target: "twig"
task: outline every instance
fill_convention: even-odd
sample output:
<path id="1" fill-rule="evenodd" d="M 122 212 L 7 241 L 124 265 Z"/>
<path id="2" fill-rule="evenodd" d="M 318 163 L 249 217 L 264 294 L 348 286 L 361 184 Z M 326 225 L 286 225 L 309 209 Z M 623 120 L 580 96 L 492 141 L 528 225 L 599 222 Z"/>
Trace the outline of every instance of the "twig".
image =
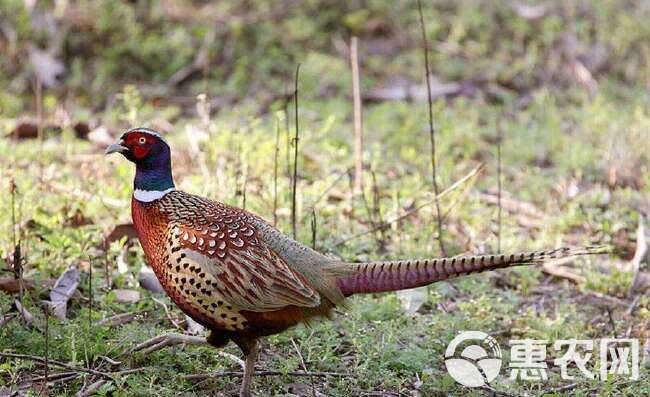
<path id="1" fill-rule="evenodd" d="M 100 376 L 104 377 L 108 379 L 115 380 L 110 374 L 88 368 L 75 366 L 65 363 L 59 361 L 51 360 L 47 360 L 48 365 L 52 365 L 61 367 L 72 371 L 88 373 L 93 375 Z M 38 362 L 44 364 L 45 362 L 45 358 L 31 355 L 12 353 L 0 352 L 0 357 L 4 357 L 11 358 L 21 359 Z"/>
<path id="2" fill-rule="evenodd" d="M 293 238 L 297 239 L 296 209 L 297 181 L 298 158 L 299 136 L 299 119 L 298 110 L 299 106 L 298 89 L 298 84 L 300 64 L 297 64 L 295 74 L 294 86 L 295 120 L 295 136 L 293 141 L 294 147 L 294 162 L 292 184 L 292 206 L 291 215 Z"/>
<path id="3" fill-rule="evenodd" d="M 630 304 L 626 311 L 627 315 L 632 315 L 632 314 L 640 301 L 641 295 L 639 294 L 640 295 L 636 295 L 633 300 Z"/>
<path id="4" fill-rule="evenodd" d="M 49 365 L 48 360 L 49 362 L 49 307 L 46 303 L 43 308 L 44 313 L 45 317 L 44 343 L 45 352 L 44 361 L 44 382 L 43 389 L 47 397 L 48 393 L 48 385 Z"/>
<path id="5" fill-rule="evenodd" d="M 460 186 L 465 182 L 479 173 L 484 168 L 484 163 L 482 163 L 477 167 L 475 168 L 462 178 L 443 191 L 434 199 L 406 212 L 400 216 L 397 217 L 380 225 L 375 226 L 365 231 L 353 235 L 334 244 L 334 246 L 339 246 L 359 237 L 372 233 L 381 228 L 385 228 L 389 226 L 393 223 L 398 222 L 417 212 L 423 208 L 435 202 L 435 199 L 441 199 Z"/>
<path id="6" fill-rule="evenodd" d="M 274 156 L 274 160 L 273 195 L 273 226 L 276 227 L 277 225 L 277 218 L 278 196 L 278 160 L 280 148 L 279 147 L 280 135 L 280 131 L 279 120 L 276 119 L 276 135 Z"/>
<path id="7" fill-rule="evenodd" d="M 89 279 L 88 283 L 89 293 L 89 303 L 88 310 L 89 308 L 88 323 L 88 327 L 90 331 L 92 324 L 92 309 L 93 299 L 92 278 L 92 260 L 89 256 Z"/>
<path id="8" fill-rule="evenodd" d="M 242 187 L 242 210 L 246 210 L 247 193 L 248 175 L 248 165 L 247 161 L 244 160 L 241 167 L 242 167 L 242 176 L 243 180 Z M 242 157 L 245 159 L 244 155 Z"/>
<path id="9" fill-rule="evenodd" d="M 300 359 L 302 368 L 304 372 L 308 372 L 306 364 L 303 356 L 294 339 L 292 337 L 290 340 Z M 310 379 L 311 385 L 312 397 L 315 397 L 315 389 L 313 375 Z"/>
<path id="10" fill-rule="evenodd" d="M 287 372 L 277 371 L 257 371 L 253 374 L 256 376 L 283 376 L 314 377 L 326 377 L 330 376 L 335 377 L 350 377 L 354 374 L 330 372 L 311 372 L 291 371 Z M 231 371 L 223 371 L 207 374 L 195 374 L 183 376 L 182 379 L 187 380 L 199 380 L 208 378 L 231 377 L 243 377 L 243 372 Z"/>
<path id="11" fill-rule="evenodd" d="M 606 307 L 605 309 L 607 313 L 609 322 L 613 332 L 615 338 L 618 334 L 617 329 L 614 318 L 613 317 L 612 311 L 610 307 Z"/>
<path id="12" fill-rule="evenodd" d="M 314 207 L 312 207 L 311 212 L 311 219 L 310 223 L 312 236 L 312 249 L 316 250 L 317 229 L 317 220 L 316 213 Z"/>
<path id="13" fill-rule="evenodd" d="M 371 168 L 372 186 L 373 220 L 374 218 L 375 222 L 381 224 L 385 224 L 381 210 L 380 203 L 380 194 L 375 171 L 374 168 Z M 386 241 L 385 228 L 379 228 L 379 235 L 377 240 L 379 244 L 379 251 L 384 253 L 386 245 Z"/>
<path id="14" fill-rule="evenodd" d="M 236 363 L 244 370 L 245 366 L 245 362 L 243 360 L 236 356 L 230 353 L 222 351 L 217 351 L 217 354 L 222 357 L 226 358 Z"/>
<path id="15" fill-rule="evenodd" d="M 126 324 L 136 319 L 140 315 L 145 314 L 144 310 L 139 312 L 129 313 L 124 313 L 109 317 L 101 320 L 95 323 L 96 326 L 102 326 L 107 324 L 114 325 L 121 325 Z"/>
<path id="16" fill-rule="evenodd" d="M 37 120 L 37 135 L 39 143 L 39 174 L 40 188 L 43 189 L 43 170 L 44 166 L 43 159 L 43 114 L 42 107 L 43 103 L 42 98 L 42 83 L 40 77 L 36 76 L 36 85 L 35 89 Z"/>
<path id="17" fill-rule="evenodd" d="M 13 251 L 12 258 L 12 271 L 14 272 L 14 276 L 18 281 L 18 288 L 19 296 L 18 301 L 21 307 L 20 312 L 24 319 L 23 306 L 24 285 L 21 246 L 20 226 L 17 222 L 16 209 L 16 199 L 17 187 L 15 181 L 12 176 L 9 187 L 11 198 L 12 234 Z"/>
<path id="18" fill-rule="evenodd" d="M 179 323 L 174 320 L 166 304 L 163 302 L 152 296 L 152 300 L 163 307 L 167 317 L 172 324 L 178 329 L 184 332 L 183 328 L 179 325 Z"/>
<path id="19" fill-rule="evenodd" d="M 423 43 L 423 49 L 425 65 L 427 91 L 429 122 L 429 128 L 431 147 L 431 156 L 432 180 L 435 197 L 435 204 L 437 224 L 437 236 L 442 256 L 446 255 L 442 233 L 442 223 L 440 207 L 438 196 L 437 170 L 436 163 L 436 152 L 435 133 L 433 121 L 433 114 L 430 77 L 428 50 L 428 44 L 426 36 L 426 32 L 423 15 L 421 1 L 417 1 L 421 27 Z"/>
<path id="20" fill-rule="evenodd" d="M 637 232 L 637 237 L 636 248 L 634 256 L 631 262 L 632 266 L 633 276 L 628 292 L 628 297 L 633 296 L 634 292 L 638 285 L 639 281 L 640 265 L 644 258 L 648 250 L 648 246 L 645 237 L 644 217 L 639 213 Z"/>
<path id="21" fill-rule="evenodd" d="M 284 122 L 285 126 L 284 126 L 286 141 L 285 145 L 286 149 L 285 152 L 286 160 L 285 158 L 286 168 L 286 175 L 289 179 L 289 183 L 291 183 L 291 149 L 290 151 L 291 145 L 291 141 L 289 123 L 289 116 L 288 109 L 290 97 L 287 91 L 287 100 L 285 100 L 283 109 L 284 117 Z"/>
<path id="22" fill-rule="evenodd" d="M 101 379 L 92 383 L 86 387 L 82 388 L 76 395 L 75 397 L 88 397 L 93 395 L 93 393 L 103 386 L 109 382 L 105 379 Z"/>
<path id="23" fill-rule="evenodd" d="M 62 378 L 66 378 L 72 375 L 78 375 L 78 372 L 74 371 L 69 371 L 65 372 L 61 372 L 57 373 L 49 374 L 49 380 L 53 380 Z M 45 376 L 36 376 L 34 377 L 22 380 L 22 382 L 27 383 L 34 383 L 43 381 L 45 378 Z"/>
<path id="24" fill-rule="evenodd" d="M 581 284 L 585 282 L 585 278 L 581 276 L 570 271 L 565 265 L 573 262 L 576 259 L 572 257 L 567 257 L 556 260 L 550 261 L 543 264 L 542 268 L 543 272 L 553 276 L 561 278 L 566 279 L 576 284 Z"/>
<path id="25" fill-rule="evenodd" d="M 165 347 L 178 345 L 179 344 L 206 344 L 207 342 L 206 338 L 200 336 L 196 336 L 176 333 L 169 333 L 156 336 L 127 350 L 122 354 L 131 354 L 137 351 L 141 351 L 142 353 L 147 354 L 161 349 Z"/>
<path id="26" fill-rule="evenodd" d="M 502 207 L 501 203 L 502 183 L 502 170 L 501 163 L 502 159 L 501 156 L 502 132 L 500 126 L 498 130 L 497 145 L 497 190 L 498 188 L 497 197 L 497 207 L 498 211 L 497 218 L 498 225 L 497 234 L 497 252 L 501 252 L 502 225 Z"/>
<path id="27" fill-rule="evenodd" d="M 357 195 L 363 190 L 363 178 L 362 149 L 363 143 L 362 120 L 362 106 L 360 90 L 358 51 L 358 37 L 352 36 L 350 46 L 350 59 L 352 71 L 353 100 L 354 120 L 354 159 L 355 163 L 354 186 L 353 194 Z"/>

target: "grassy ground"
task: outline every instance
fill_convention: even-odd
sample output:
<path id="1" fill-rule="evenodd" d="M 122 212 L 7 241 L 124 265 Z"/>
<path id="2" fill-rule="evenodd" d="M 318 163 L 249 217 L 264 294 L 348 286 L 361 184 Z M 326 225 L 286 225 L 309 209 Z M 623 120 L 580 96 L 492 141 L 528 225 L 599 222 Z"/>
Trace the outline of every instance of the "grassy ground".
<path id="1" fill-rule="evenodd" d="M 302 378 L 287 375 L 255 378 L 253 390 L 259 395 L 311 394 L 312 381 L 317 392 L 330 396 L 369 395 L 427 396 L 446 395 L 491 395 L 491 391 L 461 387 L 445 372 L 443 351 L 460 330 L 480 330 L 494 335 L 506 353 L 509 339 L 595 339 L 610 337 L 650 338 L 650 300 L 647 286 L 628 294 L 633 274 L 630 268 L 640 216 L 650 216 L 650 96 L 644 82 L 644 55 L 613 52 L 610 69 L 597 80 L 597 91 L 562 81 L 543 82 L 544 73 L 520 72 L 539 69 L 545 59 L 531 50 L 548 51 L 562 34 L 561 17 L 542 20 L 547 26 L 515 19 L 499 26 L 494 22 L 510 12 L 498 6 L 483 20 L 483 3 L 462 12 L 439 4 L 433 13 L 448 16 L 435 31 L 437 53 L 433 70 L 449 79 L 462 79 L 487 70 L 488 83 L 474 96 L 434 102 L 439 180 L 444 189 L 484 162 L 483 171 L 441 201 L 448 255 L 497 251 L 497 136 L 502 133 L 503 196 L 510 204 L 503 207 L 501 251 L 533 250 L 564 245 L 608 244 L 614 247 L 613 255 L 577 259 L 567 265 L 577 282 L 549 275 L 534 267 L 476 275 L 426 288 L 425 302 L 413 316 L 405 313 L 395 293 L 353 297 L 332 319 L 266 339 L 258 367 L 269 370 L 347 373 L 346 377 Z M 130 221 L 129 205 L 133 166 L 117 156 L 105 158 L 100 138 L 77 138 L 69 120 L 86 119 L 107 126 L 114 137 L 127 126 L 146 125 L 162 129 L 172 145 L 176 187 L 249 209 L 272 221 L 277 164 L 277 227 L 290 234 L 291 192 L 289 174 L 293 128 L 277 101 L 261 111 L 252 94 L 206 118 L 193 115 L 194 100 L 179 106 L 155 99 L 133 86 L 123 86 L 118 78 L 126 64 L 119 64 L 106 81 L 94 82 L 90 92 L 74 85 L 75 99 L 63 101 L 58 90 L 45 90 L 44 109 L 47 121 L 66 120 L 61 131 L 45 131 L 45 140 L 0 138 L 0 166 L 3 194 L 0 209 L 0 238 L 0 268 L 8 268 L 14 251 L 12 206 L 15 210 L 26 277 L 37 285 L 25 293 L 22 305 L 36 317 L 31 327 L 16 317 L 0 327 L 0 351 L 45 356 L 44 319 L 41 302 L 50 291 L 47 283 L 73 264 L 83 271 L 78 293 L 70 300 L 66 320 L 49 319 L 48 358 L 110 372 L 142 367 L 137 373 L 119 374 L 98 389 L 96 395 L 126 396 L 231 395 L 238 389 L 238 378 L 187 379 L 187 375 L 238 370 L 237 364 L 206 347 L 177 346 L 149 354 L 122 355 L 131 346 L 164 332 L 179 331 L 171 320 L 183 324 L 184 318 L 168 299 L 141 288 L 137 279 L 144 260 L 139 246 L 123 238 L 104 247 L 105 236 L 118 224 Z M 346 59 L 320 50 L 304 52 L 299 45 L 290 52 L 301 60 L 300 147 L 297 202 L 299 240 L 329 254 L 349 260 L 438 256 L 431 200 L 430 152 L 426 103 L 401 101 L 369 103 L 364 106 L 365 201 L 350 196 L 352 108 L 348 95 L 350 78 Z M 558 367 L 552 365 L 547 382 L 510 381 L 504 369 L 491 387 L 508 395 L 650 395 L 650 377 L 646 363 L 636 383 L 618 376 L 607 380 L 560 380 Z M 629 9 L 595 34 L 577 22 L 578 36 L 631 52 L 643 42 L 642 18 Z M 364 87 L 373 87 L 391 74 L 422 75 L 417 48 L 408 48 L 382 66 L 380 56 L 369 56 Z M 26 395 L 42 394 L 29 378 L 43 374 L 42 366 L 29 360 L 0 358 L 0 386 L 24 387 Z M 27 72 L 21 71 L 1 96 L 3 135 L 12 131 L 20 114 L 31 112 L 28 100 L 17 98 Z M 349 30 L 399 11 L 391 27 L 414 20 L 413 10 L 389 10 L 376 6 L 368 15 L 345 11 Z M 52 384 L 50 395 L 73 395 L 100 377 L 76 372 L 72 378 Z M 615 14 L 606 2 L 590 14 L 576 19 L 589 27 Z M 303 43 L 312 34 L 296 15 L 287 22 L 298 37 L 282 42 Z M 493 59 L 488 43 L 508 30 L 520 34 L 500 47 Z M 119 303 L 115 289 L 139 290 L 142 296 L 136 303 Z M 15 314 L 15 296 L 0 292 L 0 313 Z M 240 65 L 224 83 L 225 91 L 238 86 L 247 69 Z M 126 324 L 112 325 L 98 322 L 125 313 L 138 314 Z M 269 77 L 277 87 L 288 85 L 271 71 L 257 70 L 255 81 Z M 94 96 L 108 84 L 120 94 L 105 103 Z M 411 211 L 410 215 L 380 232 L 359 234 Z M 342 17 L 323 14 L 319 26 Z M 104 53 L 96 58 L 111 66 L 116 61 Z M 16 182 L 15 201 L 9 193 L 9 181 Z M 153 79 L 165 80 L 174 68 Z M 549 345 L 550 360 L 559 355 Z M 415 27 L 404 34 L 417 38 Z M 313 241 L 312 212 L 317 222 Z M 223 350 L 239 356 L 232 345 Z M 574 382 L 569 390 L 552 391 Z M 169 314 L 153 298 L 167 304 Z M 313 41 L 324 48 L 329 40 Z"/>

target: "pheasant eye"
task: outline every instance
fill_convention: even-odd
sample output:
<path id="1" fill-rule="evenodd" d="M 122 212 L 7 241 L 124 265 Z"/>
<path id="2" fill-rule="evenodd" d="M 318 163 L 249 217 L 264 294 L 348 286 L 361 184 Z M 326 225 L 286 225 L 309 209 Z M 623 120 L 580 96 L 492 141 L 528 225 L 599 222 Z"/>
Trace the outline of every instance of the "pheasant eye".
<path id="1" fill-rule="evenodd" d="M 144 145 L 146 142 L 146 138 L 144 137 L 140 137 L 138 141 L 140 143 L 138 144 Z"/>

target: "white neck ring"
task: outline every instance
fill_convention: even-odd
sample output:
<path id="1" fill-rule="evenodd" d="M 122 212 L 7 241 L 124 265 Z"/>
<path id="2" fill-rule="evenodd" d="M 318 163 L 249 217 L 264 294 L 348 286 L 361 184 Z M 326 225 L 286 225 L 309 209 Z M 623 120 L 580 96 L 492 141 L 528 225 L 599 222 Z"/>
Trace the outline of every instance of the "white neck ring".
<path id="1" fill-rule="evenodd" d="M 160 199 L 168 193 L 177 189 L 174 188 L 170 188 L 163 191 L 151 190 L 147 190 L 135 189 L 133 194 L 136 200 L 143 202 L 151 202 Z"/>

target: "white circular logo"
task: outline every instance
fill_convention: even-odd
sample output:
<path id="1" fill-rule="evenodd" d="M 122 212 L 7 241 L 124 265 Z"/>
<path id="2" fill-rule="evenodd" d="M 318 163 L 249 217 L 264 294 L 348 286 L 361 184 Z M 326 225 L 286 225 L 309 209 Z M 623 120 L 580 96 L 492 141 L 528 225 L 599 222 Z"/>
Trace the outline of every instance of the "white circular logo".
<path id="1" fill-rule="evenodd" d="M 501 368 L 502 360 L 501 350 L 496 340 L 486 333 L 479 331 L 465 331 L 456 336 L 449 344 L 445 352 L 445 363 L 448 373 L 459 383 L 468 387 L 478 387 L 483 386 L 494 380 L 498 375 Z M 472 341 L 473 343 L 467 345 L 459 354 L 456 350 L 461 350 L 458 346 L 467 341 Z"/>

